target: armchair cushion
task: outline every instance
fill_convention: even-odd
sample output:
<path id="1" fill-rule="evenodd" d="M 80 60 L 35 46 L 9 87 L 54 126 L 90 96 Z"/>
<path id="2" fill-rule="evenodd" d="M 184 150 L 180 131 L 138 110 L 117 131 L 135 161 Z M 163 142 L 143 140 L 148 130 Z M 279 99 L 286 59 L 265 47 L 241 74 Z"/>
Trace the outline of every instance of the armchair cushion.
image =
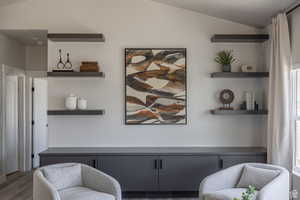
<path id="1" fill-rule="evenodd" d="M 235 198 L 241 198 L 242 194 L 242 193 L 246 191 L 246 189 L 242 188 L 233 188 L 231 189 L 226 189 L 217 191 L 213 193 L 209 193 L 204 195 L 204 200 L 233 200 Z M 255 192 L 253 199 L 254 200 L 256 199 L 257 192 Z"/>
<path id="2" fill-rule="evenodd" d="M 270 182 L 281 173 L 280 172 L 279 170 L 275 170 L 260 168 L 252 166 L 246 165 L 245 164 L 242 175 L 236 187 L 239 188 L 248 188 L 249 184 L 250 185 L 254 186 L 257 190 L 260 190 L 266 185 Z"/>
<path id="3" fill-rule="evenodd" d="M 82 180 L 81 165 L 77 164 L 76 164 L 68 166 L 60 167 L 51 166 L 47 167 L 46 166 L 43 170 L 44 175 L 49 182 L 58 190 L 62 190 L 62 189 L 74 187 L 78 186 L 82 186 Z"/>
<path id="4" fill-rule="evenodd" d="M 59 193 L 61 200 L 101 200 L 115 200 L 115 197 L 112 195 L 105 193 L 98 192 L 85 187 L 73 187 L 71 188 L 64 189 L 60 191 L 59 192 Z"/>

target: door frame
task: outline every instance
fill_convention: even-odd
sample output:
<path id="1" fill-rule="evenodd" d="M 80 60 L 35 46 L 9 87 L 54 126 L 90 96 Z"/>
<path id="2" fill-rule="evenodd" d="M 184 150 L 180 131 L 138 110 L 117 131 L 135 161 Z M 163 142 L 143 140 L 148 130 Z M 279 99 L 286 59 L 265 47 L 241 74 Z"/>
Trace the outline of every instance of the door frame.
<path id="1" fill-rule="evenodd" d="M 25 117 L 25 102 L 26 104 L 25 97 L 25 80 L 26 76 L 25 75 L 25 71 L 21 69 L 13 67 L 3 64 L 1 68 L 1 111 L 2 109 L 1 116 L 1 140 L 2 142 L 1 147 L 2 145 L 1 152 L 1 157 L 4 162 L 3 161 L 1 167 L 2 175 L 2 179 L 4 178 L 5 180 L 6 169 L 6 165 L 5 160 L 6 154 L 5 133 L 4 135 L 6 128 L 6 97 L 6 76 L 11 75 L 16 75 L 18 78 L 18 107 L 20 106 L 23 108 L 18 110 L 18 119 L 20 119 L 20 115 L 22 118 L 18 122 L 20 126 L 18 129 L 18 144 L 19 144 L 18 148 L 19 160 L 18 167 L 20 171 L 25 171 L 25 162 L 26 152 L 22 150 L 25 149 L 25 142 L 26 132 L 25 130 L 26 126 L 25 122 L 26 118 Z M 22 92 L 23 96 L 19 96 Z"/>
<path id="2" fill-rule="evenodd" d="M 32 123 L 33 119 L 33 112 L 32 114 L 33 108 L 33 90 L 32 92 L 33 86 L 33 82 L 34 78 L 47 78 L 47 72 L 43 71 L 26 71 L 26 85 L 25 89 L 26 109 L 26 145 L 25 164 L 25 171 L 29 171 L 33 169 L 33 160 L 32 156 L 33 152 L 33 144 L 32 139 L 33 127 Z"/>
<path id="3" fill-rule="evenodd" d="M 34 123 L 32 123 L 32 134 L 31 132 L 32 141 L 31 139 L 32 145 L 32 168 L 36 168 L 35 162 L 38 161 L 36 162 L 40 163 L 35 156 L 40 157 L 35 153 L 40 151 L 36 151 L 35 148 L 39 148 L 35 145 L 40 144 L 39 141 L 37 143 L 35 136 L 38 136 L 35 134 L 40 132 L 36 130 L 36 129 L 40 121 L 38 116 L 35 116 L 37 113 L 35 109 L 38 104 L 35 97 L 38 91 L 38 85 L 39 85 L 38 81 L 46 81 L 46 85 L 47 84 L 45 89 L 46 91 L 46 115 L 46 124 L 45 124 L 47 131 L 46 136 L 47 134 L 46 143 L 48 149 L 48 118 L 47 114 L 48 104 L 48 91 L 47 93 L 48 87 L 48 82 L 47 78 L 43 77 L 36 77 L 32 78 L 32 89 L 32 96 L 31 94 L 32 100 L 32 119 Z M 38 97 L 40 95 L 39 93 Z M 42 150 L 43 151 L 47 149 Z M 38 166 L 40 165 L 38 164 L 37 164 Z"/>

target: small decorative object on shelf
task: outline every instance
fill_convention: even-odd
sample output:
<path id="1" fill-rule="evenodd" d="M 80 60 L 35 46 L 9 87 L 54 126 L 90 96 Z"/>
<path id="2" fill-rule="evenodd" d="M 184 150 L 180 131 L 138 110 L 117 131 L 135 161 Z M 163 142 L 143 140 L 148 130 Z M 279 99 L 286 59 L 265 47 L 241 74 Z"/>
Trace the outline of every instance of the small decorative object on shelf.
<path id="1" fill-rule="evenodd" d="M 240 103 L 240 110 L 247 110 L 247 105 L 246 101 L 243 101 L 241 105 Z M 259 111 L 259 105 L 255 100 L 254 105 L 254 109 L 255 111 Z"/>
<path id="2" fill-rule="evenodd" d="M 233 110 L 233 108 L 229 105 L 233 102 L 234 98 L 234 94 L 231 90 L 227 89 L 225 89 L 221 91 L 220 96 L 219 98 L 221 102 L 223 105 L 224 106 L 219 109 L 221 110 Z"/>
<path id="3" fill-rule="evenodd" d="M 255 110 L 255 93 L 253 92 L 247 92 L 245 93 L 246 99 L 246 109 L 249 110 Z"/>
<path id="4" fill-rule="evenodd" d="M 259 105 L 255 100 L 254 105 L 254 110 L 257 111 L 259 110 Z"/>
<path id="5" fill-rule="evenodd" d="M 256 67 L 251 66 L 247 65 L 241 65 L 241 72 L 245 72 L 249 73 L 250 72 L 256 72 Z"/>
<path id="6" fill-rule="evenodd" d="M 69 57 L 69 52 L 67 55 L 67 61 L 64 63 L 63 64 L 61 53 L 62 55 L 62 51 L 63 50 L 59 49 L 59 60 L 56 66 L 52 71 L 55 72 L 73 72 L 72 66 L 72 62 L 71 64 Z"/>
<path id="7" fill-rule="evenodd" d="M 240 110 L 246 110 L 247 109 L 246 105 L 246 101 L 243 101 L 240 105 Z"/>
<path id="8" fill-rule="evenodd" d="M 86 110 L 87 108 L 87 100 L 83 98 L 78 98 L 78 103 L 77 101 L 78 107 L 78 109 L 81 110 Z"/>
<path id="9" fill-rule="evenodd" d="M 72 63 L 70 61 L 70 55 L 71 54 L 67 53 L 67 60 L 65 64 L 65 69 L 70 70 L 72 70 Z"/>
<path id="10" fill-rule="evenodd" d="M 98 62 L 94 61 L 84 61 L 83 63 L 82 61 L 80 68 L 80 72 L 99 72 L 99 67 Z"/>
<path id="11" fill-rule="evenodd" d="M 62 52 L 60 48 L 59 51 L 59 61 L 56 66 L 56 69 L 59 70 L 63 70 L 65 68 L 65 64 L 62 62 L 62 58 L 61 54 Z"/>
<path id="12" fill-rule="evenodd" d="M 70 94 L 67 98 L 66 96 L 65 103 L 65 107 L 69 110 L 76 110 L 77 106 L 77 98 L 74 94 Z"/>
<path id="13" fill-rule="evenodd" d="M 225 72 L 231 72 L 231 64 L 235 62 L 236 60 L 233 55 L 233 50 L 223 50 L 225 51 L 221 51 L 217 53 L 217 55 L 214 60 L 221 65 L 222 65 L 222 71 Z"/>

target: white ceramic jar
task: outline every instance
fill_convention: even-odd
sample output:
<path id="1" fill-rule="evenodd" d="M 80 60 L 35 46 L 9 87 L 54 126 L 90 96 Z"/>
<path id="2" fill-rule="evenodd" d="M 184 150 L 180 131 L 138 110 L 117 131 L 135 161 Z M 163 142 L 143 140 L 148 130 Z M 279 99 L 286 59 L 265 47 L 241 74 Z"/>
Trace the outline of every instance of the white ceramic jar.
<path id="1" fill-rule="evenodd" d="M 252 72 L 256 72 L 256 68 L 252 66 L 246 65 L 242 65 L 241 67 L 241 71 L 244 72 L 249 72 L 247 73 Z"/>
<path id="2" fill-rule="evenodd" d="M 70 94 L 69 96 L 65 98 L 65 105 L 66 109 L 71 110 L 75 110 L 77 107 L 77 98 L 74 94 Z"/>
<path id="3" fill-rule="evenodd" d="M 83 110 L 87 109 L 87 100 L 83 98 L 79 98 L 78 101 L 78 108 L 79 110 Z"/>

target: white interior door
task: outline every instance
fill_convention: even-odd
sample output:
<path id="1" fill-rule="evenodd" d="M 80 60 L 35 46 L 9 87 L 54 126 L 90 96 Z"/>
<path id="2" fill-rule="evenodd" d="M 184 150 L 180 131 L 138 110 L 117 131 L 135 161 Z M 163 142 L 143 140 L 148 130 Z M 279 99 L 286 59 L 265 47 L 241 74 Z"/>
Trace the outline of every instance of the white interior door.
<path id="1" fill-rule="evenodd" d="M 6 76 L 5 80 L 6 80 L 5 84 L 6 94 L 5 101 L 6 107 L 5 116 L 6 114 L 5 123 L 5 158 L 6 160 L 5 165 L 5 170 L 6 174 L 12 173 L 18 171 L 19 167 L 19 156 L 18 145 L 19 147 L 18 140 L 18 77 L 16 76 Z"/>
<path id="2" fill-rule="evenodd" d="M 33 128 L 33 136 L 32 134 L 33 140 L 33 152 L 34 156 L 33 161 L 33 168 L 35 168 L 39 167 L 39 153 L 47 149 L 48 147 L 48 130 L 47 126 L 48 122 L 47 115 L 48 103 L 47 80 L 46 78 L 34 78 L 33 81 L 34 92 L 33 93 L 33 119 L 34 123 Z"/>

